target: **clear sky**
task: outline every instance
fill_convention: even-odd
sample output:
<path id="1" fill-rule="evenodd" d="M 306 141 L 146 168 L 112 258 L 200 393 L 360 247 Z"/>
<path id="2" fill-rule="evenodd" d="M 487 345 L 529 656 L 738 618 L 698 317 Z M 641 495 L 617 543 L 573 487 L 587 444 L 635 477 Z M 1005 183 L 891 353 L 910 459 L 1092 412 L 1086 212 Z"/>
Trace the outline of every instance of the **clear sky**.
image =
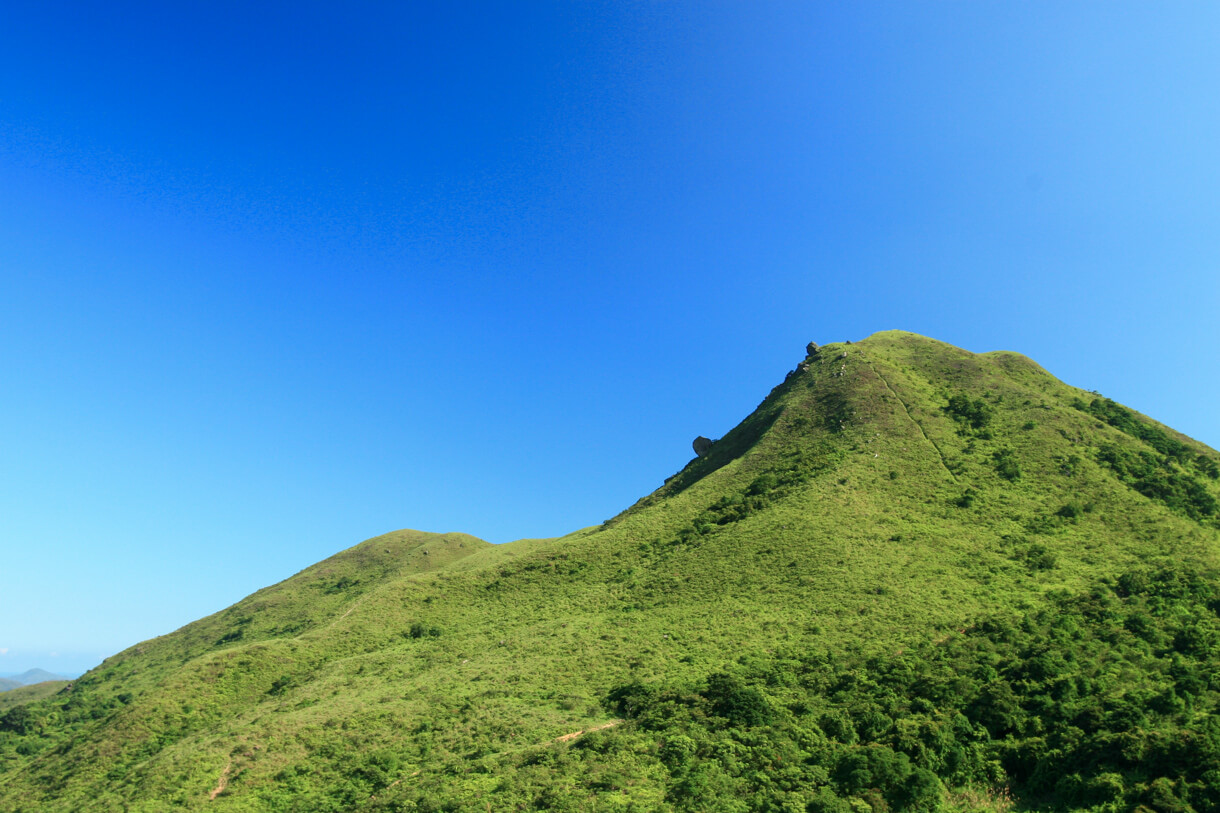
<path id="1" fill-rule="evenodd" d="M 804 343 L 859 339 L 881 329 L 908 329 L 970 349 L 1023 351 L 1070 384 L 1098 391 L 1220 447 L 1220 92 L 1220 6 L 1201 3 L 460 3 L 108 3 L 6 3 L 0 17 L 0 422 L 0 672 L 85 669 L 110 653 L 214 611 L 364 538 L 397 528 L 469 532 L 493 542 L 566 533 L 614 515 L 686 463 L 696 434 L 719 436 L 741 420 L 803 356 Z"/>

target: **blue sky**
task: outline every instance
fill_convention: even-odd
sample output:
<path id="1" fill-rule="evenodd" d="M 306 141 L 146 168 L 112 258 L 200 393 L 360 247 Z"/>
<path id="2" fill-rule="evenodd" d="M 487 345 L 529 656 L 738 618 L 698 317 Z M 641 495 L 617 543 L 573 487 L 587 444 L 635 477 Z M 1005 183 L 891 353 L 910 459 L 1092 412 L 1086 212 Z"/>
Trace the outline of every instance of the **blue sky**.
<path id="1" fill-rule="evenodd" d="M 494 542 L 559 534 L 605 520 L 687 462 L 694 435 L 720 436 L 746 415 L 803 355 L 803 346 L 905 328 L 971 349 L 1023 351 L 1067 382 L 1112 396 L 1217 448 L 1220 285 L 1220 10 L 1207 4 L 564 3 L 142 4 L 7 4 L 0 20 L 0 418 L 8 429 L 0 462 L 0 674 L 35 666 L 74 672 L 142 639 L 168 632 L 366 537 L 401 527 L 472 533 Z"/>

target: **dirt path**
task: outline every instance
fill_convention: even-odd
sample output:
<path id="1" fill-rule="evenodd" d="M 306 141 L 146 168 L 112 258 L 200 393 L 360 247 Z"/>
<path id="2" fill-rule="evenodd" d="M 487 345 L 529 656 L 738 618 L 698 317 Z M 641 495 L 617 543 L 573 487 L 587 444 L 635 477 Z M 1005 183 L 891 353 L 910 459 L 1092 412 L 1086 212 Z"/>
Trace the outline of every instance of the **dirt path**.
<path id="1" fill-rule="evenodd" d="M 939 446 L 927 434 L 922 424 L 913 417 L 906 403 L 890 385 L 887 379 L 879 373 L 871 363 L 865 360 L 870 369 L 884 385 L 891 395 L 898 401 L 909 420 L 916 426 L 924 440 L 928 442 L 936 452 L 944 469 L 951 479 L 956 483 L 958 478 L 948 466 L 944 455 Z"/>
<path id="2" fill-rule="evenodd" d="M 556 738 L 554 742 L 569 742 L 584 734 L 606 729 L 622 724 L 623 720 L 614 720 L 607 723 L 587 729 L 576 731 Z"/>
<path id="3" fill-rule="evenodd" d="M 224 768 L 219 778 L 217 786 L 209 793 L 209 801 L 213 801 L 217 796 L 225 790 L 228 780 L 230 771 L 232 767 L 231 761 Z"/>

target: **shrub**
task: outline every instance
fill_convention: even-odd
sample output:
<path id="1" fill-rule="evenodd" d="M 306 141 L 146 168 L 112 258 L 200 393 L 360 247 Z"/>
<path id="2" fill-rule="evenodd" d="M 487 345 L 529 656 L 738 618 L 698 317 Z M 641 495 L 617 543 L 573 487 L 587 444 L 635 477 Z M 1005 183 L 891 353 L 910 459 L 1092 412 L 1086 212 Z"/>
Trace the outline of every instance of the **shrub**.
<path id="1" fill-rule="evenodd" d="M 26 706 L 17 706 L 10 709 L 0 716 L 0 732 L 11 732 L 21 735 L 29 734 L 34 731 L 36 724 L 34 717 Z"/>
<path id="2" fill-rule="evenodd" d="M 1123 432 L 1147 443 L 1163 455 L 1180 460 L 1189 459 L 1191 455 L 1185 444 L 1171 437 L 1162 429 L 1142 420 L 1131 411 L 1107 398 L 1094 400 L 1085 407 L 1082 402 L 1074 402 L 1073 405 Z"/>
<path id="3" fill-rule="evenodd" d="M 778 486 L 778 481 L 775 475 L 770 473 L 764 473 L 756 478 L 747 489 L 747 495 L 753 496 L 766 494 L 774 490 Z"/>
<path id="4" fill-rule="evenodd" d="M 900 809 L 914 811 L 935 811 L 940 809 L 940 803 L 943 792 L 942 784 L 936 774 L 924 768 L 917 768 L 907 778 L 901 790 L 901 805 Z"/>
<path id="5" fill-rule="evenodd" d="M 1119 479 L 1145 496 L 1158 501 L 1175 511 L 1195 520 L 1200 520 L 1220 513 L 1220 505 L 1199 480 L 1170 462 L 1170 458 L 1161 458 L 1149 451 L 1135 451 L 1108 444 L 1098 451 L 1098 460 L 1109 467 Z"/>
<path id="6" fill-rule="evenodd" d="M 1067 519 L 1076 519 L 1083 513 L 1085 509 L 1079 502 L 1072 501 L 1065 504 L 1056 511 L 1056 516 Z"/>
<path id="7" fill-rule="evenodd" d="M 1039 544 L 1034 544 L 1029 547 L 1024 555 L 1025 562 L 1030 569 L 1036 571 L 1042 571 L 1054 569 L 1057 565 L 1057 557 L 1043 545 Z"/>
<path id="8" fill-rule="evenodd" d="M 1212 479 L 1220 479 L 1220 465 L 1213 459 L 1201 453 L 1196 456 L 1195 463 L 1196 467 L 1204 474 Z"/>
<path id="9" fill-rule="evenodd" d="M 291 676 L 285 675 L 274 680 L 267 693 L 276 696 L 280 695 L 295 685 L 295 680 Z"/>
<path id="10" fill-rule="evenodd" d="M 809 813 L 853 813 L 853 807 L 848 801 L 840 797 L 830 787 L 824 787 L 819 789 L 812 799 L 808 803 L 806 809 Z"/>
<path id="11" fill-rule="evenodd" d="M 994 411 L 992 407 L 980 399 L 971 399 L 967 396 L 959 394 L 950 397 L 947 405 L 944 409 L 956 421 L 976 430 L 981 430 L 991 421 Z"/>
<path id="12" fill-rule="evenodd" d="M 343 592 L 359 585 L 361 580 L 347 576 L 343 576 L 323 588 L 324 594 L 333 594 Z"/>
<path id="13" fill-rule="evenodd" d="M 772 712 L 766 700 L 758 689 L 743 685 L 741 681 L 734 677 L 723 673 L 717 673 L 708 677 L 708 686 L 704 695 L 710 702 L 713 713 L 730 721 L 733 725 L 744 726 L 752 726 L 764 724 L 771 719 Z"/>
<path id="14" fill-rule="evenodd" d="M 994 453 L 992 457 L 998 474 L 1007 480 L 1014 481 L 1020 478 L 1021 474 L 1020 468 L 1010 449 L 1004 449 Z"/>

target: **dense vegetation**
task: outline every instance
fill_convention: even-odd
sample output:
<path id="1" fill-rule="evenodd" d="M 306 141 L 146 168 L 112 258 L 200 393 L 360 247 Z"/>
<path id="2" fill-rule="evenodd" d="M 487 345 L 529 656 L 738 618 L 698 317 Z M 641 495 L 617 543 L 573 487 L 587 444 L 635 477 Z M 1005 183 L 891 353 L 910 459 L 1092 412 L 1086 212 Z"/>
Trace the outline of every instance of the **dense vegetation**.
<path id="1" fill-rule="evenodd" d="M 605 523 L 562 537 L 491 546 L 470 536 L 402 531 L 371 539 L 178 631 L 133 647 L 47 698 L 29 694 L 0 709 L 0 811 L 682 810 L 885 811 L 1204 811 L 1217 809 L 1217 592 L 1220 479 L 1215 452 L 1117 404 L 1063 385 L 1029 360 L 1012 353 L 974 354 L 921 337 L 891 331 L 854 344 L 830 344 L 803 360 L 748 418 L 645 498 Z"/>
<path id="2" fill-rule="evenodd" d="M 667 775 L 667 800 L 680 810 L 853 811 L 864 801 L 870 810 L 934 810 L 978 796 L 1000 798 L 1008 791 L 1042 808 L 1128 810 L 1143 804 L 1153 811 L 1220 810 L 1220 620 L 1215 576 L 1172 567 L 1131 572 L 1082 594 L 1056 594 L 1048 607 L 1015 616 L 996 616 L 940 641 L 879 657 L 794 649 L 763 658 L 751 656 L 693 686 L 629 684 L 610 693 L 614 707 L 650 739 Z"/>
<path id="3" fill-rule="evenodd" d="M 1072 404 L 1127 434 L 1144 442 L 1150 449 L 1130 449 L 1107 443 L 1098 451 L 1098 459 L 1110 467 L 1120 479 L 1144 495 L 1157 500 L 1177 511 L 1197 520 L 1216 517 L 1220 506 L 1199 476 L 1220 480 L 1220 464 L 1209 454 L 1192 450 L 1186 443 L 1170 436 L 1164 429 L 1139 419 L 1134 413 L 1109 399 L 1093 399 L 1088 405 L 1077 398 Z"/>

